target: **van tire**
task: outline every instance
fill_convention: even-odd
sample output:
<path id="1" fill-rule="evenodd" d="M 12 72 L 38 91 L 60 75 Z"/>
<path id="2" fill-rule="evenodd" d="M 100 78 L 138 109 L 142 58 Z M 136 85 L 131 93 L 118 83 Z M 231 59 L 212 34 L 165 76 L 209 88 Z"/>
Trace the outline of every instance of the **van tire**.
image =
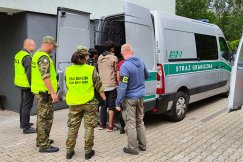
<path id="1" fill-rule="evenodd" d="M 189 98 L 187 94 L 181 91 L 178 91 L 173 101 L 171 112 L 171 120 L 174 122 L 178 122 L 184 119 L 186 115 L 188 107 Z"/>

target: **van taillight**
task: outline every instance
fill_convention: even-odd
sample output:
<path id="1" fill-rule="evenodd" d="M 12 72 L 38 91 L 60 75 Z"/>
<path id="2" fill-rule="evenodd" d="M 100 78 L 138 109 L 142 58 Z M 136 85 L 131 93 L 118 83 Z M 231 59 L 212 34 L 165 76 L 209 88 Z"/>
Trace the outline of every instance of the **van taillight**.
<path id="1" fill-rule="evenodd" d="M 164 76 L 164 70 L 162 64 L 157 64 L 157 85 L 156 94 L 161 94 L 165 93 L 165 89 Z"/>

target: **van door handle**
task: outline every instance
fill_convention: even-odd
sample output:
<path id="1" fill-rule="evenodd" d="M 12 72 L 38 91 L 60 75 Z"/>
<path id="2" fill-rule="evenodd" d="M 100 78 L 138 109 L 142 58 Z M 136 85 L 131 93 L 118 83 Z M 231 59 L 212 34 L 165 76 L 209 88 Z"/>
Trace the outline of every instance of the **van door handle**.
<path id="1" fill-rule="evenodd" d="M 220 67 L 223 69 L 226 67 L 223 65 Z"/>

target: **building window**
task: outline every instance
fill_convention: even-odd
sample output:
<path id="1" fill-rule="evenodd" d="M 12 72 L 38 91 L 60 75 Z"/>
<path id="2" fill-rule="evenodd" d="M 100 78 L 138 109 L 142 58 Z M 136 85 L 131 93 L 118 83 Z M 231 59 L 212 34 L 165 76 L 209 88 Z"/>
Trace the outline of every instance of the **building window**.
<path id="1" fill-rule="evenodd" d="M 204 35 L 200 34 L 195 34 L 196 45 L 197 51 L 197 55 L 198 59 L 203 60 L 217 60 L 218 58 L 218 53 L 217 40 L 215 36 Z"/>
<path id="2" fill-rule="evenodd" d="M 226 60 L 229 61 L 230 59 L 230 52 L 226 42 L 224 38 L 220 37 L 219 39 L 220 49 L 221 56 Z"/>

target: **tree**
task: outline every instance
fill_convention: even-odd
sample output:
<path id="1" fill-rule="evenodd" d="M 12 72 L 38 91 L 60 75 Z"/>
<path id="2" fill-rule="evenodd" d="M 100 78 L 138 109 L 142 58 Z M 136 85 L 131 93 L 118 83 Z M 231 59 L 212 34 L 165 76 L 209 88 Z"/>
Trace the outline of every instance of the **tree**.
<path id="1" fill-rule="evenodd" d="M 210 17 L 210 12 L 209 14 L 208 9 L 209 5 L 208 0 L 177 0 L 176 5 L 176 14 L 182 16 L 194 19 L 199 19 L 208 18 L 209 15 Z"/>
<path id="2" fill-rule="evenodd" d="M 210 11 L 211 9 L 214 13 L 217 19 L 216 23 L 215 21 L 214 23 L 218 25 L 223 31 L 224 32 L 227 39 L 230 40 L 234 40 L 239 39 L 243 30 L 243 9 L 242 5 L 243 0 L 211 0 L 210 5 Z"/>
<path id="3" fill-rule="evenodd" d="M 243 0 L 177 0 L 176 3 L 176 14 L 182 16 L 194 19 L 208 19 L 210 22 L 215 24 L 219 26 L 223 31 L 227 39 L 233 41 L 231 40 L 236 40 L 240 38 L 243 32 Z"/>

